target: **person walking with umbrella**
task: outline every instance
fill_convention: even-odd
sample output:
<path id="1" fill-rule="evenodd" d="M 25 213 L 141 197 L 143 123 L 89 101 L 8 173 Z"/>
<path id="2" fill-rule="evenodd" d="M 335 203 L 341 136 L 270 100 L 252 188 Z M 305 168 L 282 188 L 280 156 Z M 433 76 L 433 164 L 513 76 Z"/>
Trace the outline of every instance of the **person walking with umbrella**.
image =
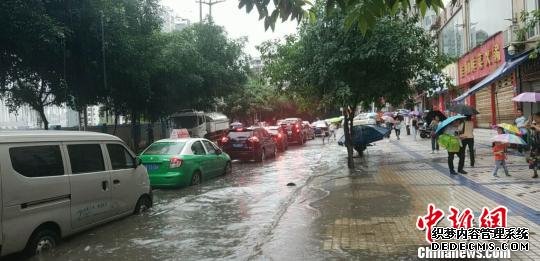
<path id="1" fill-rule="evenodd" d="M 451 175 L 457 175 L 457 173 L 466 174 L 468 173 L 464 170 L 464 150 L 461 149 L 462 145 L 461 141 L 461 137 L 459 136 L 462 119 L 466 117 L 462 115 L 456 115 L 449 118 L 440 123 L 436 131 L 436 135 L 439 135 L 439 144 L 443 147 L 448 151 L 448 165 Z M 455 171 L 453 161 L 455 156 L 458 156 L 459 160 L 458 167 L 458 172 Z"/>
<path id="2" fill-rule="evenodd" d="M 436 134 L 436 131 L 439 125 L 440 121 L 438 116 L 434 116 L 436 117 L 431 121 L 430 126 L 431 130 L 431 140 L 432 154 L 436 153 L 434 152 L 437 151 L 438 153 L 439 149 L 438 138 Z"/>
<path id="3" fill-rule="evenodd" d="M 530 136 L 530 141 L 531 148 L 529 157 L 527 159 L 530 169 L 533 169 L 534 173 L 532 178 L 538 178 L 538 170 L 540 167 L 540 112 L 537 112 L 533 117 L 533 122 L 527 125 L 531 130 L 533 132 Z"/>
<path id="4" fill-rule="evenodd" d="M 472 119 L 472 116 L 468 115 L 467 115 L 463 124 L 463 130 L 461 135 L 462 139 L 462 145 L 463 143 L 462 149 L 464 154 L 467 146 L 468 150 L 470 162 L 470 166 L 474 168 L 475 160 L 474 138 L 474 132 L 473 134 L 474 126 Z"/>
<path id="5" fill-rule="evenodd" d="M 497 173 L 500 167 L 502 166 L 506 175 L 506 176 L 510 176 L 506 164 L 506 151 L 508 146 L 507 143 L 503 143 L 495 138 L 499 137 L 504 134 L 504 131 L 502 127 L 498 127 L 497 130 L 498 135 L 494 138 L 496 140 L 493 142 L 492 149 L 495 160 L 495 167 L 492 173 L 493 177 L 498 177 Z"/>
<path id="6" fill-rule="evenodd" d="M 468 147 L 470 162 L 470 166 L 474 168 L 475 160 L 474 137 L 474 124 L 472 120 L 472 116 L 480 113 L 474 108 L 470 106 L 462 104 L 458 104 L 451 107 L 450 111 L 466 116 L 461 132 L 463 156 L 467 147 Z"/>
<path id="7" fill-rule="evenodd" d="M 520 109 L 519 109 L 515 112 L 517 113 L 517 117 L 514 121 L 522 136 L 524 140 L 527 140 L 528 132 L 526 126 L 528 122 L 528 120 L 524 115 L 522 110 Z M 519 153 L 523 153 L 525 146 L 523 145 L 519 145 L 518 148 Z"/>

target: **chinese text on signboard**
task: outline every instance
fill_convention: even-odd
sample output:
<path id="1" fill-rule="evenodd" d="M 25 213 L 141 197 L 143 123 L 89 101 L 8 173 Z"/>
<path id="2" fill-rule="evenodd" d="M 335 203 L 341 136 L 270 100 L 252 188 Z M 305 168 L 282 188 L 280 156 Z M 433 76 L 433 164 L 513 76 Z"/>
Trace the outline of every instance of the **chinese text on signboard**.
<path id="1" fill-rule="evenodd" d="M 458 63 L 459 69 L 459 85 L 461 85 L 478 79 L 486 76 L 495 70 L 504 60 L 503 40 L 502 33 L 498 33 L 479 46 L 469 52 L 459 59 Z"/>

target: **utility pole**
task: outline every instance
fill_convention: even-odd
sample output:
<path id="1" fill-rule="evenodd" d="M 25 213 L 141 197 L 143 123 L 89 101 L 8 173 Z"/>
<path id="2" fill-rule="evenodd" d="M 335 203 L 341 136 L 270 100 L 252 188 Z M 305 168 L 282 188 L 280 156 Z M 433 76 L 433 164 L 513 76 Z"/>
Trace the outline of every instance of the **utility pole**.
<path id="1" fill-rule="evenodd" d="M 196 2 L 199 3 L 200 13 L 200 21 L 202 24 L 202 4 L 208 5 L 209 9 L 209 15 L 210 21 L 212 18 L 212 7 L 213 5 L 221 3 L 227 1 L 225 0 L 210 0 L 202 1 L 204 0 L 200 0 Z"/>

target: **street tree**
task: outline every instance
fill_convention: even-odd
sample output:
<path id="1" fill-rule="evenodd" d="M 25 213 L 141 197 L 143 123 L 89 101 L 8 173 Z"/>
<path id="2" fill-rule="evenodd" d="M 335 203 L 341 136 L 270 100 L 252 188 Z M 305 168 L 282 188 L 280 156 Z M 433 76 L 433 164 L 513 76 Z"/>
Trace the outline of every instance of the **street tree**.
<path id="1" fill-rule="evenodd" d="M 269 27 L 274 30 L 277 19 L 281 19 L 283 22 L 289 20 L 295 20 L 299 22 L 307 18 L 314 22 L 321 14 L 317 10 L 320 5 L 325 6 L 326 15 L 336 13 L 345 13 L 345 17 L 342 21 L 348 28 L 353 27 L 357 28 L 364 33 L 375 26 L 378 18 L 388 15 L 393 15 L 403 11 L 409 11 L 416 7 L 423 16 L 429 8 L 437 10 L 444 7 L 443 0 L 337 0 L 323 0 L 318 2 L 309 0 L 272 0 L 273 5 L 270 7 L 270 0 L 239 0 L 239 8 L 245 8 L 248 13 L 255 8 L 259 15 L 259 19 L 264 21 L 264 26 L 267 31 Z"/>
<path id="2" fill-rule="evenodd" d="M 287 91 L 299 93 L 302 97 L 314 96 L 326 105 L 336 105 L 343 108 L 345 119 L 344 127 L 349 167 L 353 168 L 352 121 L 357 104 L 369 105 L 373 102 L 379 104 L 383 101 L 398 105 L 410 96 L 426 89 L 436 87 L 435 79 L 441 76 L 441 70 L 447 61 L 439 56 L 434 42 L 424 30 L 416 25 L 416 19 L 403 16 L 386 16 L 378 19 L 373 28 L 365 34 L 360 33 L 360 28 L 356 27 L 346 29 L 343 25 L 346 15 L 328 15 L 322 6 L 319 10 L 317 23 L 305 23 L 301 26 L 298 38 L 290 38 L 282 44 L 268 48 L 262 57 L 265 64 L 265 74 L 274 82 L 281 84 L 287 83 Z"/>
<path id="3" fill-rule="evenodd" d="M 48 121 L 44 112 L 44 106 L 59 105 L 66 101 L 67 93 L 62 63 L 63 55 L 63 47 L 65 36 L 65 29 L 63 25 L 49 16 L 49 11 L 55 8 L 56 3 L 33 0 L 28 1 L 16 0 L 0 1 L 0 53 L 0 94 L 5 99 L 10 110 L 15 113 L 20 106 L 29 106 L 38 112 L 45 129 L 48 129 Z"/>

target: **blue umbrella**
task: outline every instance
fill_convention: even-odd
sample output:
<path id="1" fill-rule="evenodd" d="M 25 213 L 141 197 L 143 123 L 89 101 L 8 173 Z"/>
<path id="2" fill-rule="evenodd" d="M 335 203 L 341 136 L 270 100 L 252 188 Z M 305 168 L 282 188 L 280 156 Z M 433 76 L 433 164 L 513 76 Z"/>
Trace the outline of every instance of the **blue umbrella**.
<path id="1" fill-rule="evenodd" d="M 456 115 L 451 117 L 450 117 L 440 123 L 439 123 L 438 127 L 435 132 L 436 132 L 436 135 L 438 135 L 449 125 L 453 122 L 460 119 L 466 118 L 466 116 L 462 115 Z"/>

